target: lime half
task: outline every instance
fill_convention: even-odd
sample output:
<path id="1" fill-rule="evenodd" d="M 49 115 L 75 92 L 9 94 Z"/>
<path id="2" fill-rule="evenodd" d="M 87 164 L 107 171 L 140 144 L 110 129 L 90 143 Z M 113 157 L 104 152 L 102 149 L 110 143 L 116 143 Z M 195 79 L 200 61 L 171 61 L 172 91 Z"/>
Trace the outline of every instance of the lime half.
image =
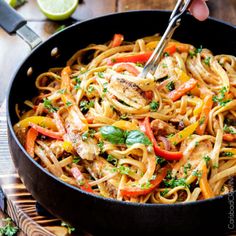
<path id="1" fill-rule="evenodd" d="M 39 7 L 43 14 L 48 18 L 52 20 L 64 20 L 70 17 L 71 15 L 76 9 L 78 5 L 78 0 L 37 0 Z"/>
<path id="2" fill-rule="evenodd" d="M 17 0 L 5 0 L 10 6 L 15 7 L 17 3 Z"/>

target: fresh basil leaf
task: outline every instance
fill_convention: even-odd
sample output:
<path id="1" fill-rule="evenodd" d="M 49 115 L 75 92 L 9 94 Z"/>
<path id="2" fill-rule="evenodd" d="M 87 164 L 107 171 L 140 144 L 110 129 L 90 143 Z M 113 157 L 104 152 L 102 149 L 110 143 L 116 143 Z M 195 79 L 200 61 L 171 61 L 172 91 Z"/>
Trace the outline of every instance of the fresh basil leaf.
<path id="1" fill-rule="evenodd" d="M 138 130 L 131 130 L 133 131 L 129 131 L 127 132 L 126 141 L 126 145 L 132 145 L 136 143 L 140 143 L 146 145 L 148 145 L 153 144 L 151 142 L 146 135 L 142 132 Z"/>
<path id="2" fill-rule="evenodd" d="M 113 144 L 124 144 L 125 142 L 125 136 L 124 131 L 114 126 L 104 126 L 100 128 L 100 132 L 102 136 L 102 138 L 108 141 Z"/>

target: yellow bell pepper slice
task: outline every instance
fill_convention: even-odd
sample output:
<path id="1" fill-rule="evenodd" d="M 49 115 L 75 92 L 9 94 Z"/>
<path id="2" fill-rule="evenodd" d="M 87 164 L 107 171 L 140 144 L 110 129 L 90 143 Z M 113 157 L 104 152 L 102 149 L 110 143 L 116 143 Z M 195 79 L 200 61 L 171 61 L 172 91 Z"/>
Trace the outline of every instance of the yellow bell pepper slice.
<path id="1" fill-rule="evenodd" d="M 72 143 L 68 141 L 64 141 L 62 145 L 62 147 L 66 152 L 71 153 L 73 152 L 73 148 Z"/>
<path id="2" fill-rule="evenodd" d="M 207 177 L 207 168 L 205 163 L 203 166 L 201 179 L 200 180 L 199 185 L 201 189 L 204 199 L 214 198 L 214 194 L 212 190 L 208 180 Z"/>
<path id="3" fill-rule="evenodd" d="M 191 46 L 192 45 L 181 43 L 176 41 L 172 41 L 168 43 L 167 46 L 167 47 L 174 46 L 176 47 L 177 51 L 182 52 L 188 52 L 190 50 Z M 159 42 L 160 41 L 152 41 L 146 44 L 146 48 L 151 49 L 149 50 L 154 50 Z"/>
<path id="4" fill-rule="evenodd" d="M 112 125 L 121 129 L 130 131 L 131 130 L 138 130 L 139 128 L 136 124 L 128 121 L 122 120 L 118 121 L 117 121 L 114 123 Z"/>
<path id="5" fill-rule="evenodd" d="M 201 113 L 203 105 L 203 100 L 197 97 L 193 97 L 195 98 L 190 98 L 188 101 L 190 104 L 195 106 L 193 113 L 194 116 L 197 116 Z"/>
<path id="6" fill-rule="evenodd" d="M 17 128 L 27 128 L 31 122 L 32 123 L 33 123 L 40 126 L 48 128 L 52 128 L 51 129 L 56 131 L 57 129 L 56 125 L 53 119 L 48 117 L 40 116 L 30 116 L 32 117 L 28 117 L 20 121 L 16 124 L 14 125 L 14 129 Z"/>
<path id="7" fill-rule="evenodd" d="M 199 123 L 198 121 L 194 123 L 186 127 L 186 128 L 181 131 L 177 133 L 173 136 L 168 138 L 169 141 L 174 145 L 176 145 L 185 139 L 190 135 L 193 134 L 197 127 L 198 127 Z"/>
<path id="8" fill-rule="evenodd" d="M 179 80 L 183 83 L 187 82 L 190 78 L 184 71 L 178 68 L 175 68 L 175 72 L 176 72 L 178 76 L 178 80 Z"/>
<path id="9" fill-rule="evenodd" d="M 152 41 L 146 44 L 146 48 L 148 48 L 150 50 L 154 50 L 156 47 L 158 42 L 159 44 L 159 41 L 158 41 Z"/>

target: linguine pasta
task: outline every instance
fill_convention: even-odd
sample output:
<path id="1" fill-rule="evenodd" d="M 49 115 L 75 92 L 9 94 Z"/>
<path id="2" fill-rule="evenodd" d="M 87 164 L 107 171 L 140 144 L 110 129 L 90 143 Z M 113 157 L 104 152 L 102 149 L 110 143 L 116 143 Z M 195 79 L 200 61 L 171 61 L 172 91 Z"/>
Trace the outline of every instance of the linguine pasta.
<path id="1" fill-rule="evenodd" d="M 52 68 L 38 76 L 35 83 L 39 93 L 31 100 L 24 101 L 27 108 L 15 108 L 20 120 L 14 127 L 15 132 L 31 157 L 58 178 L 85 191 L 98 195 L 123 201 L 146 203 L 165 203 L 169 204 L 207 199 L 233 191 L 233 187 L 229 183 L 229 179 L 236 175 L 236 57 L 229 55 L 214 55 L 208 49 L 174 41 L 169 42 L 164 51 L 163 57 L 154 73 L 149 73 L 145 79 L 139 77 L 143 67 L 160 39 L 158 35 L 142 38 L 132 42 L 125 42 L 123 35 L 115 34 L 113 39 L 105 44 L 92 44 L 76 52 L 68 61 L 65 68 Z"/>

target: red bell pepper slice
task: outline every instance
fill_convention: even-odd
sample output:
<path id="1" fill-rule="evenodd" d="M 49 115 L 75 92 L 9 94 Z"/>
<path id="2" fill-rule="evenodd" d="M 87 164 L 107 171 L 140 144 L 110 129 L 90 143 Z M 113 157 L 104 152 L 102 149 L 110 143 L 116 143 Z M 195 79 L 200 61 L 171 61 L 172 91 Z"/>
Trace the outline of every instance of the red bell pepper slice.
<path id="1" fill-rule="evenodd" d="M 223 140 L 230 142 L 235 141 L 236 139 L 236 134 L 232 134 L 228 133 L 227 134 L 223 134 Z"/>
<path id="2" fill-rule="evenodd" d="M 114 34 L 113 41 L 112 39 L 111 47 L 116 47 L 121 45 L 124 39 L 124 36 L 121 34 Z"/>
<path id="3" fill-rule="evenodd" d="M 133 197 L 137 197 L 141 195 L 146 195 L 151 192 L 156 188 L 158 187 L 161 182 L 162 182 L 165 177 L 167 173 L 168 168 L 166 167 L 164 167 L 160 169 L 158 174 L 157 174 L 155 179 L 154 180 L 150 180 L 150 187 L 146 189 L 138 186 L 138 187 L 127 186 L 120 190 L 120 192 L 122 196 Z"/>
<path id="4" fill-rule="evenodd" d="M 107 61 L 107 64 L 110 65 L 114 65 L 116 63 L 128 62 L 139 63 L 146 63 L 152 54 L 151 50 L 150 52 L 141 53 L 134 55 L 123 57 L 118 57 L 110 59 L 110 57 Z"/>
<path id="5" fill-rule="evenodd" d="M 176 46 L 172 44 L 172 45 L 167 46 L 164 50 L 164 51 L 162 52 L 167 53 L 170 55 L 174 54 L 176 51 Z"/>
<path id="6" fill-rule="evenodd" d="M 152 130 L 151 127 L 149 119 L 149 117 L 146 117 L 144 120 L 144 121 L 140 128 L 141 128 L 142 131 L 146 133 L 146 134 L 153 144 L 153 147 L 156 155 L 163 157 L 165 159 L 170 161 L 175 160 L 180 160 L 182 158 L 183 154 L 182 152 L 173 152 L 164 150 L 159 147 Z"/>
<path id="7" fill-rule="evenodd" d="M 38 135 L 38 131 L 31 127 L 28 131 L 26 135 L 26 139 L 25 148 L 27 152 L 28 152 L 31 157 L 34 157 L 34 152 L 35 142 Z"/>
<path id="8" fill-rule="evenodd" d="M 145 98 L 149 100 L 152 100 L 153 98 L 153 93 L 150 89 L 149 91 L 145 91 L 144 94 Z"/>
<path id="9" fill-rule="evenodd" d="M 182 96 L 191 90 L 197 85 L 197 81 L 194 79 L 192 78 L 190 79 L 186 82 L 176 89 L 172 91 L 168 94 L 168 97 L 173 101 L 175 101 L 182 97 Z"/>
<path id="10" fill-rule="evenodd" d="M 123 64 L 119 64 L 116 69 L 117 72 L 120 72 L 127 71 L 135 76 L 138 76 L 140 72 L 139 73 L 138 69 L 133 66 L 134 65 L 124 63 Z"/>
<path id="11" fill-rule="evenodd" d="M 81 172 L 77 167 L 72 167 L 71 170 L 71 172 L 73 176 L 76 180 L 76 181 L 78 184 L 80 189 L 85 191 L 88 192 L 92 193 L 94 192 L 92 188 L 87 181 Z"/>
<path id="12" fill-rule="evenodd" d="M 46 128 L 44 128 L 40 126 L 33 123 L 29 123 L 29 125 L 33 128 L 39 133 L 43 135 L 48 136 L 48 137 L 60 140 L 63 140 L 62 135 L 61 133 L 57 132 L 55 132 Z"/>

